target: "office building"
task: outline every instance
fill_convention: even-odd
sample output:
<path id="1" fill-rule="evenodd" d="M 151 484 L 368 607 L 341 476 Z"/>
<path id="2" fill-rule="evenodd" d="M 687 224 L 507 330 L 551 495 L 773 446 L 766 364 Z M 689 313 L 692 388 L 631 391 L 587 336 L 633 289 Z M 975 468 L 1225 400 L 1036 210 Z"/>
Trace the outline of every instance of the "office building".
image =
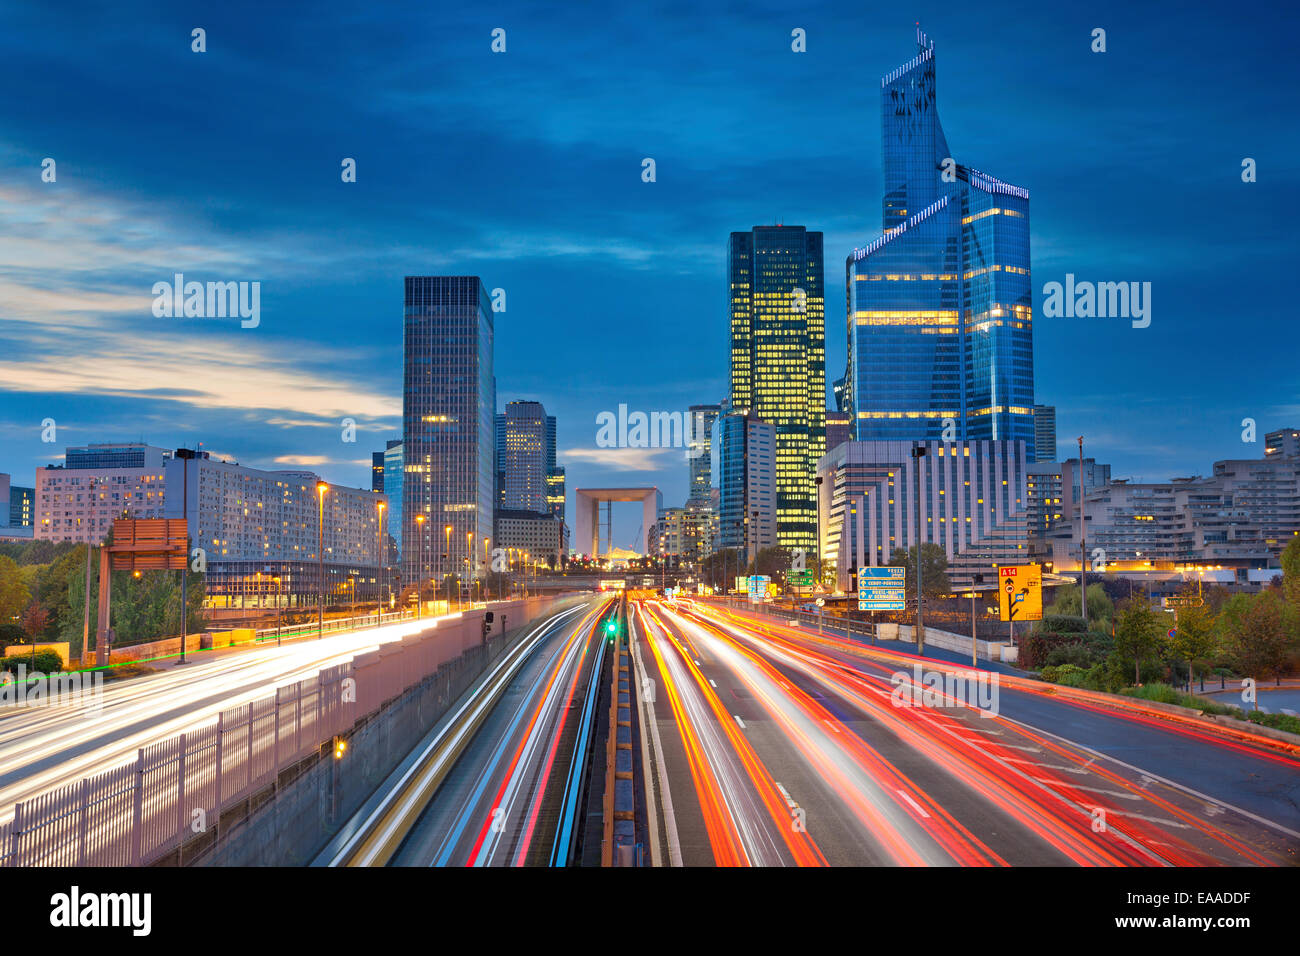
<path id="1" fill-rule="evenodd" d="M 1056 406 L 1040 405 L 1033 405 L 1033 413 L 1035 436 L 1034 445 L 1036 462 L 1053 462 L 1057 460 Z"/>
<path id="2" fill-rule="evenodd" d="M 36 470 L 34 538 L 46 540 L 99 544 L 111 530 L 113 520 L 123 517 L 148 519 L 164 517 L 165 483 L 164 466 L 172 457 L 172 451 L 139 443 L 102 443 L 66 448 L 64 465 L 50 465 Z"/>
<path id="3" fill-rule="evenodd" d="M 503 505 L 507 510 L 549 513 L 548 490 L 547 482 L 550 441 L 554 431 L 552 418 L 550 426 L 542 404 L 534 401 L 512 401 L 505 406 L 502 454 L 498 467 L 504 475 Z"/>
<path id="4" fill-rule="evenodd" d="M 943 546 L 950 565 L 949 576 L 954 586 L 969 583 L 971 574 L 984 567 L 1025 562 L 1028 548 L 1028 517 L 1026 495 L 1028 464 L 1025 442 L 976 440 L 951 443 L 925 442 L 926 454 L 919 459 L 921 506 L 919 540 Z M 913 441 L 847 442 L 823 457 L 817 473 L 823 478 L 821 558 L 836 563 L 839 588 L 850 589 L 853 569 L 887 565 L 895 548 L 915 548 L 918 539 L 917 468 Z"/>
<path id="5" fill-rule="evenodd" d="M 813 549 L 816 535 L 816 508 L 813 472 L 825 449 L 825 341 L 823 239 L 821 232 L 808 232 L 803 226 L 756 226 L 749 232 L 731 232 L 728 255 L 731 336 L 729 409 L 733 414 L 753 413 L 776 430 L 777 537 L 780 546 Z"/>
<path id="6" fill-rule="evenodd" d="M 402 504 L 405 473 L 403 447 L 401 440 L 390 440 L 384 453 L 384 493 L 389 505 L 384 520 L 384 535 L 387 540 L 385 564 L 392 569 L 395 579 L 400 572 L 400 551 L 403 508 Z M 400 588 L 394 584 L 394 592 Z"/>
<path id="7" fill-rule="evenodd" d="M 852 420 L 848 413 L 836 411 L 826 410 L 826 451 L 828 452 L 851 439 Z"/>
<path id="8" fill-rule="evenodd" d="M 918 31 L 918 55 L 881 80 L 882 167 L 884 176 L 882 235 L 848 255 L 846 265 L 849 353 L 843 398 L 844 410 L 851 413 L 856 440 L 1024 441 L 1032 454 L 1035 440 L 1028 191 L 954 161 L 937 114 L 934 46 Z"/>
<path id="9" fill-rule="evenodd" d="M 718 532 L 719 547 L 729 549 L 741 549 L 751 561 L 761 549 L 778 545 L 778 495 L 777 462 L 778 436 L 776 427 L 753 413 L 732 413 L 718 418 L 720 457 Z"/>
<path id="10" fill-rule="evenodd" d="M 691 405 L 688 410 L 688 432 L 687 451 L 689 467 L 689 484 L 687 501 L 699 505 L 706 505 L 710 502 L 712 493 L 712 446 L 714 430 L 720 411 L 719 404 Z"/>
<path id="11" fill-rule="evenodd" d="M 403 585 L 455 573 L 462 583 L 483 573 L 482 542 L 493 534 L 494 492 L 494 425 L 495 391 L 493 372 L 494 326 L 490 299 L 482 281 L 476 276 L 407 276 L 404 285 L 403 485 L 401 548 Z"/>
<path id="12" fill-rule="evenodd" d="M 0 519 L 7 519 L 7 524 L 0 524 L 9 530 L 28 529 L 28 535 L 33 527 L 35 511 L 35 489 L 11 484 L 11 475 L 0 473 Z"/>
<path id="13" fill-rule="evenodd" d="M 567 557 L 569 549 L 569 535 L 563 521 L 550 514 L 518 509 L 508 509 L 498 513 L 496 517 L 496 536 L 492 543 L 492 549 L 501 548 L 507 549 L 507 558 L 516 568 L 521 554 L 527 554 L 530 561 L 559 569 Z"/>
<path id="14" fill-rule="evenodd" d="M 548 513 L 563 523 L 566 519 L 566 469 L 560 465 L 549 470 L 546 477 Z"/>

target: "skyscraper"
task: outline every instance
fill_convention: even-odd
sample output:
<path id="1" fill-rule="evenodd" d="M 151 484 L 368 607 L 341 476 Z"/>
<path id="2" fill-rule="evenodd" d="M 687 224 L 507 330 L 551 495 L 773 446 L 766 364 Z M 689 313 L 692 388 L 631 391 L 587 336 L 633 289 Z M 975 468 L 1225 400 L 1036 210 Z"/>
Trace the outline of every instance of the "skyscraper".
<path id="1" fill-rule="evenodd" d="M 462 582 L 483 572 L 485 539 L 492 536 L 494 505 L 494 444 L 493 313 L 487 291 L 477 276 L 409 276 L 405 278 L 404 325 L 403 452 L 405 472 L 402 500 L 402 579 L 405 587 L 439 574 L 457 574 Z"/>
<path id="2" fill-rule="evenodd" d="M 849 347 L 844 404 L 853 417 L 856 440 L 1023 440 L 1032 455 L 1035 437 L 1028 192 L 959 163 L 951 155 L 937 112 L 934 47 L 918 30 L 919 54 L 881 80 L 882 165 L 884 177 L 883 234 L 850 255 L 846 263 Z"/>
<path id="3" fill-rule="evenodd" d="M 774 426 L 752 413 L 724 415 L 718 420 L 720 455 L 719 539 L 721 548 L 743 549 L 748 560 L 753 560 L 760 549 L 776 546 L 779 533 L 777 514 L 779 495 L 777 476 L 778 433 Z"/>
<path id="4" fill-rule="evenodd" d="M 690 406 L 688 425 L 688 450 L 690 482 L 687 501 L 691 504 L 707 506 L 711 500 L 712 440 L 715 424 L 720 412 L 720 406 L 715 404 Z"/>
<path id="5" fill-rule="evenodd" d="M 512 401 L 505 406 L 502 458 L 498 466 L 504 476 L 504 508 L 511 510 L 519 510 L 537 513 L 549 512 L 547 476 L 548 461 L 554 459 L 549 451 L 554 419 L 549 419 L 542 404 L 535 401 Z"/>
<path id="6" fill-rule="evenodd" d="M 1056 462 L 1057 455 L 1056 407 L 1038 404 L 1033 406 L 1033 412 L 1035 435 L 1034 447 L 1035 451 L 1035 462 Z"/>
<path id="7" fill-rule="evenodd" d="M 825 450 L 825 362 L 824 283 L 822 234 L 797 226 L 756 226 L 749 232 L 731 233 L 728 258 L 731 332 L 730 411 L 740 414 L 751 412 L 776 428 L 776 498 L 777 544 L 812 550 L 816 534 L 815 467 Z"/>

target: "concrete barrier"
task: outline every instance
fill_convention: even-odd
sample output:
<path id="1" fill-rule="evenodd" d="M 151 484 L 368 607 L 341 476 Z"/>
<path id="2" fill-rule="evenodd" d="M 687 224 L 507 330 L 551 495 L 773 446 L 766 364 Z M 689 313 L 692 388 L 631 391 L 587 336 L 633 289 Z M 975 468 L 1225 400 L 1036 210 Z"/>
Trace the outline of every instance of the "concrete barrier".
<path id="1" fill-rule="evenodd" d="M 32 656 L 33 650 L 37 653 L 44 652 L 52 652 L 57 653 L 65 669 L 69 664 L 69 652 L 70 646 L 68 642 L 51 642 L 49 643 L 38 643 L 34 645 L 12 645 L 5 648 L 4 656 L 8 658 L 13 657 Z"/>

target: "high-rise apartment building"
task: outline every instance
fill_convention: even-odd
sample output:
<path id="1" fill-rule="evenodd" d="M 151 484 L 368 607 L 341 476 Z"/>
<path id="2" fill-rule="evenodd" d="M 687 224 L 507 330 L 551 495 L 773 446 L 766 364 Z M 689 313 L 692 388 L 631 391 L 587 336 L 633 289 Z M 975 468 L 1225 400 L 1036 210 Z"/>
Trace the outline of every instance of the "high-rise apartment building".
<path id="1" fill-rule="evenodd" d="M 882 235 L 850 255 L 846 263 L 849 353 L 843 403 L 852 416 L 857 440 L 1021 440 L 1032 448 L 1035 441 L 1028 191 L 954 161 L 937 114 L 934 46 L 918 31 L 918 55 L 880 80 L 883 180 Z"/>
<path id="2" fill-rule="evenodd" d="M 402 506 L 404 482 L 404 461 L 403 446 L 401 440 L 390 440 L 384 453 L 384 493 L 388 501 L 388 507 L 384 522 L 384 529 L 387 546 L 385 561 L 386 565 L 400 568 L 400 554 L 402 519 Z"/>
<path id="3" fill-rule="evenodd" d="M 164 517 L 165 482 L 164 465 L 173 456 L 170 450 L 139 443 L 103 443 L 67 448 L 63 466 L 50 465 L 36 470 L 34 537 L 38 539 L 99 544 L 111 529 L 113 520 L 123 517 L 148 519 Z"/>
<path id="4" fill-rule="evenodd" d="M 322 477 L 310 471 L 269 471 L 242 466 L 236 461 L 211 459 L 207 452 L 198 452 L 193 459 L 168 458 L 164 471 L 169 492 L 164 518 L 187 518 L 192 548 L 202 548 L 205 556 L 205 595 L 211 606 L 315 606 L 323 589 L 327 605 L 372 603 L 380 597 L 381 516 L 388 499 L 379 492 L 327 483 L 323 495 L 317 490 Z"/>
<path id="5" fill-rule="evenodd" d="M 495 387 L 493 373 L 494 326 L 490 297 L 477 276 L 407 276 L 404 289 L 403 451 L 405 474 L 402 505 L 402 579 L 404 585 L 454 573 L 463 582 L 484 572 L 483 541 L 492 535 L 494 507 L 494 427 Z"/>
<path id="6" fill-rule="evenodd" d="M 1265 457 L 1300 457 L 1300 429 L 1290 428 L 1284 428 L 1267 433 L 1265 439 Z"/>
<path id="7" fill-rule="evenodd" d="M 823 236 L 799 226 L 775 225 L 730 234 L 728 257 L 731 336 L 729 409 L 734 413 L 752 413 L 771 425 L 776 432 L 777 538 L 782 547 L 813 549 L 816 533 L 815 467 L 825 450 L 825 405 L 826 401 Z"/>

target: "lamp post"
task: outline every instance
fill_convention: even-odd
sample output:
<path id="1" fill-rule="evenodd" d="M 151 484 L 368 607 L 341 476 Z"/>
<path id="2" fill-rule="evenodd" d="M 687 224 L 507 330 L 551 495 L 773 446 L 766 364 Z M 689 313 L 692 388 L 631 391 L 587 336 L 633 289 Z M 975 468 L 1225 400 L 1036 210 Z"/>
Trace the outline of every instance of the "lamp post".
<path id="1" fill-rule="evenodd" d="M 91 597 L 91 539 L 88 535 L 86 542 L 85 601 L 83 624 L 83 633 L 82 656 L 84 660 L 89 650 L 89 612 Z M 92 517 L 95 513 L 94 502 L 95 489 L 99 479 L 95 477 L 90 477 L 90 496 L 89 509 Z M 182 638 L 182 660 L 184 652 L 184 642 Z M 182 618 L 185 612 L 182 608 Z M 94 533 L 93 527 L 90 534 Z"/>
<path id="2" fill-rule="evenodd" d="M 383 519 L 386 503 L 381 500 L 378 504 L 377 551 L 377 622 L 377 626 L 382 625 L 383 582 L 384 562 L 383 531 Z"/>
<path id="3" fill-rule="evenodd" d="M 1081 577 L 1080 581 L 1081 599 L 1081 614 L 1084 620 L 1085 630 L 1087 629 L 1086 596 L 1086 566 L 1087 562 L 1085 508 L 1084 498 L 1083 455 L 1082 446 L 1083 436 L 1077 438 L 1079 453 L 1079 502 L 1081 549 Z"/>
<path id="4" fill-rule="evenodd" d="M 274 580 L 277 586 L 277 647 L 282 646 L 281 639 L 282 604 L 281 595 L 281 582 L 282 580 L 280 576 L 275 576 Z"/>
<path id="5" fill-rule="evenodd" d="M 815 479 L 816 505 L 815 517 L 816 521 L 816 537 L 815 541 L 816 553 L 816 582 L 817 588 L 821 588 L 823 584 L 821 561 L 822 561 L 822 545 L 820 537 L 820 492 L 824 477 L 819 475 Z"/>
<path id="6" fill-rule="evenodd" d="M 319 505 L 318 518 L 318 564 L 319 586 L 318 621 L 318 639 L 323 638 L 323 613 L 325 598 L 325 586 L 323 556 L 323 508 L 324 498 L 328 488 L 328 484 L 322 480 L 317 482 L 316 487 Z"/>
<path id="7" fill-rule="evenodd" d="M 450 536 L 452 529 L 452 525 L 448 524 L 444 526 L 445 538 L 445 549 L 439 559 L 438 566 L 438 575 L 446 584 L 442 565 L 442 561 L 445 557 L 450 567 Z M 447 582 L 447 594 L 448 612 L 451 608 L 451 601 L 450 586 Z"/>
<path id="8" fill-rule="evenodd" d="M 473 585 L 473 563 L 472 540 L 474 533 L 467 530 L 466 535 L 467 546 L 465 562 L 466 568 L 466 578 L 465 595 L 468 603 L 472 603 L 473 597 L 472 589 Z M 461 590 L 458 587 L 458 598 Z"/>
<path id="9" fill-rule="evenodd" d="M 917 654 L 922 654 L 924 650 L 924 633 L 922 603 L 922 543 L 923 537 L 921 520 L 922 516 L 921 481 L 921 459 L 928 453 L 925 445 L 918 444 L 914 446 L 911 453 L 915 461 L 915 474 L 917 513 L 916 576 L 917 592 L 916 622 Z"/>
<path id="10" fill-rule="evenodd" d="M 973 577 L 971 596 L 972 645 L 972 664 L 974 667 L 977 663 L 976 611 L 976 598 L 975 585 L 979 584 L 983 582 L 983 573 L 976 573 Z"/>
<path id="11" fill-rule="evenodd" d="M 418 530 L 417 536 L 419 541 L 419 559 L 417 563 L 416 586 L 417 619 L 421 618 L 421 607 L 422 603 L 421 596 L 425 570 L 424 560 L 425 542 L 423 535 L 423 526 L 426 520 L 426 515 L 416 515 Z"/>

